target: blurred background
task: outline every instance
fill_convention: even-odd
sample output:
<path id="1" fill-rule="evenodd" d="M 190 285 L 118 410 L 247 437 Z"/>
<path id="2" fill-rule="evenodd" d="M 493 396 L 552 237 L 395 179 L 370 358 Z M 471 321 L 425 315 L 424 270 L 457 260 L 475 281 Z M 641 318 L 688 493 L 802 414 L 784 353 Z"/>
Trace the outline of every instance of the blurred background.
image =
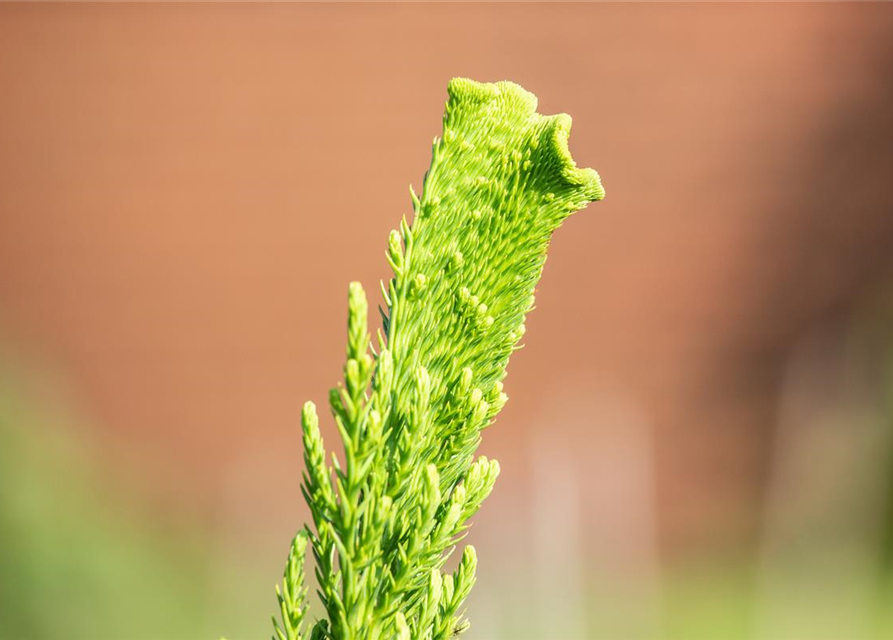
<path id="1" fill-rule="evenodd" d="M 308 398 L 322 403 L 340 373 L 344 349 L 347 283 L 357 278 L 372 292 L 388 273 L 384 252 L 388 232 L 411 207 L 406 185 L 421 186 L 451 76 L 515 81 L 538 95 L 542 113 L 568 112 L 576 119 L 570 145 L 578 164 L 600 170 L 609 195 L 557 231 L 522 350 L 513 357 L 505 387 L 511 400 L 481 449 L 502 462 L 503 474 L 469 536 L 480 555 L 479 582 L 469 604 L 470 640 L 877 640 L 893 638 L 893 6 L 881 4 L 38 4 L 0 4 L 0 639 L 129 640 L 265 637 L 290 538 L 307 516 L 300 494 L 299 406 Z"/>

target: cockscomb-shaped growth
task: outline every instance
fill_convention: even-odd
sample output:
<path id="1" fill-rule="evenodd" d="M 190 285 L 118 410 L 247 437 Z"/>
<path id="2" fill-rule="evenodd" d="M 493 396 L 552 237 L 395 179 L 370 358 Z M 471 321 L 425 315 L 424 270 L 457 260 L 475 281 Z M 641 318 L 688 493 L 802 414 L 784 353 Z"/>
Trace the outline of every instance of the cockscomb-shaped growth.
<path id="1" fill-rule="evenodd" d="M 343 383 L 330 392 L 329 404 L 343 444 L 343 460 L 328 456 L 320 434 L 316 407 L 308 401 L 302 413 L 305 470 L 302 490 L 314 522 L 295 538 L 278 595 L 282 622 L 273 619 L 278 640 L 439 640 L 457 635 L 467 627 L 462 606 L 475 580 L 476 554 L 466 545 L 456 571 L 444 572 L 444 563 L 466 532 L 469 522 L 491 491 L 499 471 L 497 461 L 474 456 L 484 430 L 507 402 L 502 385 L 509 357 L 523 335 L 525 314 L 531 309 L 552 233 L 568 215 L 605 195 L 595 170 L 576 168 L 567 146 L 571 117 L 537 115 L 535 96 L 510 82 L 486 84 L 456 78 L 449 83 L 442 137 L 434 141 L 431 165 L 425 177 L 421 198 L 411 193 L 415 217 L 390 233 L 386 255 L 394 276 L 382 289 L 385 305 L 375 347 L 369 334 L 367 297 L 359 283 L 350 284 L 347 353 Z M 325 617 L 305 630 L 307 589 L 302 566 L 307 545 L 311 547 Z"/>

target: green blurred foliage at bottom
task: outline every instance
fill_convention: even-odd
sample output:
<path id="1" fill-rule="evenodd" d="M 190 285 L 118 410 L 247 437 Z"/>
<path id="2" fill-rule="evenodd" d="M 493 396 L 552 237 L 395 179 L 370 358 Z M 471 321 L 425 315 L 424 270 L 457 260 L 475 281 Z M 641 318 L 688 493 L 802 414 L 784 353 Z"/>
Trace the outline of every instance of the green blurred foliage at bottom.
<path id="1" fill-rule="evenodd" d="M 92 472 L 89 455 L 73 439 L 72 419 L 59 409 L 28 400 L 23 387 L 5 371 L 0 370 L 0 603 L 0 639 L 19 640 L 136 639 L 163 638 L 171 640 L 200 637 L 204 609 L 202 582 L 208 560 L 200 545 L 189 543 L 190 534 L 159 531 L 147 516 Z"/>

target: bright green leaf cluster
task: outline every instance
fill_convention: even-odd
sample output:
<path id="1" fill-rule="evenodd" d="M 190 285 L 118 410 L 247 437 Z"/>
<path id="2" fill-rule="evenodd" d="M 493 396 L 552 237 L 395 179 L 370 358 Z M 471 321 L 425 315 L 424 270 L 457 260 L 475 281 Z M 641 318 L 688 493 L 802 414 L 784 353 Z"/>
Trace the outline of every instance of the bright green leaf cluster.
<path id="1" fill-rule="evenodd" d="M 275 626 L 277 640 L 442 640 L 466 629 L 462 606 L 475 581 L 476 554 L 466 545 L 456 571 L 444 572 L 445 561 L 466 532 L 469 522 L 491 491 L 500 469 L 496 461 L 474 457 L 483 429 L 489 425 L 508 399 L 501 389 L 509 357 L 523 335 L 525 314 L 531 309 L 552 233 L 568 215 L 604 195 L 597 173 L 575 167 L 567 146 L 571 117 L 537 115 L 535 97 L 513 83 L 483 84 L 456 78 L 449 83 L 442 139 L 436 139 L 421 199 L 412 193 L 414 220 L 391 232 L 386 255 L 395 276 L 381 289 L 386 305 L 375 351 L 371 348 L 366 294 L 358 283 L 350 284 L 347 353 L 343 384 L 330 392 L 329 404 L 343 444 L 343 462 L 333 455 L 329 465 L 314 404 L 306 403 L 302 416 L 305 470 L 302 489 L 314 523 L 295 538 L 278 596 L 282 623 Z M 301 564 L 308 541 L 313 553 L 320 598 L 327 614 L 307 633 L 304 576 Z"/>

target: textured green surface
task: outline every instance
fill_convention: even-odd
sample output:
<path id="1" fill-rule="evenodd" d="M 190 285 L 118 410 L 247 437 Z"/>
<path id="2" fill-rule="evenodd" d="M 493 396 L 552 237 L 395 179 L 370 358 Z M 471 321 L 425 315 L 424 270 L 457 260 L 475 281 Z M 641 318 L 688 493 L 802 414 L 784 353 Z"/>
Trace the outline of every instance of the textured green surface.
<path id="1" fill-rule="evenodd" d="M 366 296 L 358 282 L 350 285 L 347 360 L 342 384 L 330 394 L 330 405 L 344 445 L 343 457 L 330 468 L 313 403 L 305 405 L 303 420 L 306 471 L 303 490 L 313 516 L 313 525 L 295 539 L 279 598 L 283 623 L 276 626 L 278 638 L 388 639 L 447 638 L 465 629 L 462 606 L 474 582 L 476 555 L 466 546 L 456 572 L 444 573 L 442 566 L 495 482 L 499 469 L 496 461 L 473 457 L 483 429 L 491 423 L 506 401 L 501 384 L 509 357 L 524 333 L 524 317 L 531 308 L 552 233 L 568 215 L 604 195 L 597 173 L 576 167 L 567 148 L 571 117 L 536 114 L 536 97 L 513 83 L 482 84 L 458 78 L 449 83 L 442 138 L 436 141 L 420 201 L 413 193 L 414 219 L 390 234 L 387 256 L 395 275 L 382 290 L 387 306 L 376 352 L 370 348 Z M 307 636 L 304 629 L 306 587 L 300 565 L 308 539 L 315 558 L 319 591 L 328 619 L 317 622 Z"/>

